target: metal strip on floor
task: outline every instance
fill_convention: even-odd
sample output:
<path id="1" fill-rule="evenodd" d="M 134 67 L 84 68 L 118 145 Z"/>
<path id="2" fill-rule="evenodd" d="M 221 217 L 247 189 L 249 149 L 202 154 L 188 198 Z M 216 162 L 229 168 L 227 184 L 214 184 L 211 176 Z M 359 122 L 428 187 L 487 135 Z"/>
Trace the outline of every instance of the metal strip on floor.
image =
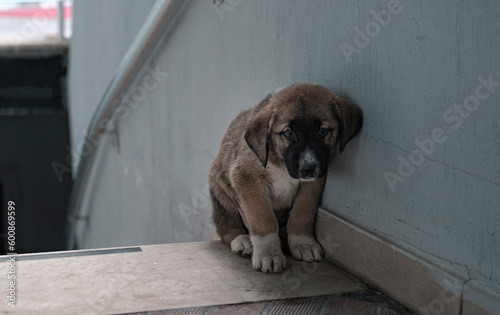
<path id="1" fill-rule="evenodd" d="M 106 249 L 99 250 L 95 250 L 81 251 L 83 250 L 66 252 L 48 253 L 36 254 L 18 255 L 14 255 L 0 256 L 0 262 L 5 262 L 10 260 L 14 256 L 16 261 L 36 260 L 41 259 L 61 258 L 83 256 L 101 255 L 110 254 L 114 254 L 136 252 L 140 252 L 143 250 L 139 247 L 130 247 L 126 248 Z"/>

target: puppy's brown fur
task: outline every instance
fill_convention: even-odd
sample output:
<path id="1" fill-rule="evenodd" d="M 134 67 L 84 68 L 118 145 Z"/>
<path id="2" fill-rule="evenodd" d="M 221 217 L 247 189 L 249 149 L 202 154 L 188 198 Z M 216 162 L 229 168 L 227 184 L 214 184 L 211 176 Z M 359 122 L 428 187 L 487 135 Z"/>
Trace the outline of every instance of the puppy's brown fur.
<path id="1" fill-rule="evenodd" d="M 286 268 L 286 260 L 282 252 L 278 233 L 281 225 L 286 227 L 287 240 L 290 252 L 295 259 L 310 261 L 319 261 L 324 253 L 314 237 L 314 221 L 325 181 L 329 158 L 339 145 L 341 153 L 347 144 L 360 130 L 362 123 L 362 114 L 358 107 L 324 87 L 310 84 L 299 84 L 286 88 L 268 96 L 252 109 L 242 112 L 231 123 L 224 137 L 218 154 L 210 167 L 209 176 L 210 191 L 213 207 L 213 219 L 218 233 L 224 242 L 230 244 L 233 251 L 246 255 L 252 255 L 253 268 L 267 272 L 279 272 Z"/>

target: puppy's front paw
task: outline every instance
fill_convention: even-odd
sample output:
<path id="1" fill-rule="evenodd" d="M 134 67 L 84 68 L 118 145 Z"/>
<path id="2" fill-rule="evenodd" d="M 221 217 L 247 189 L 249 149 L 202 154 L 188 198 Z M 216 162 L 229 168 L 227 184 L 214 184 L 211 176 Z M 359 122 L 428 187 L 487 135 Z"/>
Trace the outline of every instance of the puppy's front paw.
<path id="1" fill-rule="evenodd" d="M 252 235 L 251 238 L 254 249 L 252 260 L 252 264 L 254 269 L 259 270 L 266 273 L 278 273 L 286 269 L 286 259 L 282 252 L 280 244 L 278 233 L 274 233 L 269 235 L 263 236 L 256 236 Z"/>
<path id="2" fill-rule="evenodd" d="M 236 253 L 240 254 L 244 256 L 251 256 L 253 251 L 252 243 L 251 243 L 249 235 L 238 235 L 231 243 L 231 250 Z"/>
<path id="3" fill-rule="evenodd" d="M 324 253 L 320 245 L 316 241 L 313 237 L 300 235 L 295 235 L 291 234 L 293 235 L 288 235 L 288 240 L 290 251 L 294 259 L 306 261 L 306 262 L 321 261 Z"/>
<path id="4" fill-rule="evenodd" d="M 286 267 L 286 259 L 283 254 L 277 255 L 257 255 L 254 253 L 252 260 L 252 264 L 254 269 L 259 270 L 265 273 L 278 273 L 283 271 Z"/>

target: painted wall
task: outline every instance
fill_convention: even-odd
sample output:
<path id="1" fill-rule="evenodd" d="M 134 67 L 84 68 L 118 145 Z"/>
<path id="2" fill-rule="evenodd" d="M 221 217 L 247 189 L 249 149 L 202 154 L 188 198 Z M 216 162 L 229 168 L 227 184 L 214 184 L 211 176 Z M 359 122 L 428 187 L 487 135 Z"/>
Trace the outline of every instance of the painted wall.
<path id="1" fill-rule="evenodd" d="M 131 89 L 131 102 L 118 118 L 118 137 L 107 136 L 92 190 L 89 222 L 82 235 L 84 248 L 201 240 L 208 239 L 211 210 L 206 187 L 208 166 L 217 153 L 221 138 L 232 118 L 240 111 L 254 105 L 271 90 L 299 82 L 322 84 L 349 98 L 364 110 L 365 122 L 362 132 L 333 163 L 322 203 L 333 212 L 440 266 L 461 275 L 491 293 L 500 294 L 499 208 L 500 200 L 500 65 L 500 1 L 412 1 L 408 0 L 328 1 L 271 0 L 267 1 L 227 1 L 217 8 L 209 1 L 190 1 L 161 50 Z M 125 36 L 116 23 L 125 28 L 131 16 L 144 16 L 147 10 L 135 4 L 121 5 L 117 1 L 103 2 L 116 12 L 112 19 L 87 1 L 75 2 L 75 25 L 72 49 L 71 103 L 73 140 L 79 140 L 79 130 L 87 126 L 91 112 L 132 36 Z M 117 46 L 124 50 L 113 53 Z"/>
<path id="2" fill-rule="evenodd" d="M 155 2 L 155 0 L 108 0 L 104 1 L 94 0 L 74 0 L 73 33 L 70 46 L 69 73 L 70 80 L 69 89 L 69 97 L 71 122 L 70 126 L 72 147 L 70 152 L 74 167 L 78 163 L 81 156 L 84 152 L 81 148 L 85 134 L 93 114 L 101 99 L 118 66 Z"/>

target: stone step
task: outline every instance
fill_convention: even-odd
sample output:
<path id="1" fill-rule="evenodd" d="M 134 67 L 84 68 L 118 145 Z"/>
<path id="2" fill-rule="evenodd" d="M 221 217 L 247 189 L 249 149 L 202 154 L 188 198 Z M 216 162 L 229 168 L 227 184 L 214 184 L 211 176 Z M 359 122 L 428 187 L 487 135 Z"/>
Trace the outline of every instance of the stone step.
<path id="1" fill-rule="evenodd" d="M 85 250 L 21 255 L 0 257 L 0 270 L 5 270 L 0 285 L 7 289 L 10 281 L 15 281 L 15 308 L 9 305 L 7 296 L 4 303 L 0 303 L 0 313 L 43 314 L 112 314 L 135 313 L 167 314 L 184 309 L 187 314 L 204 313 L 209 309 L 212 314 L 221 313 L 234 314 L 234 309 L 253 310 L 258 313 L 275 308 L 284 309 L 307 307 L 324 311 L 328 305 L 335 307 L 348 303 L 352 296 L 365 292 L 367 287 L 329 262 L 309 263 L 296 261 L 289 257 L 287 270 L 279 274 L 266 274 L 253 270 L 250 259 L 231 252 L 228 246 L 217 241 L 206 242 L 184 243 L 92 250 Z M 9 269 L 14 271 L 15 279 L 8 279 Z M 380 311 L 380 301 L 376 302 L 371 306 Z M 302 301 L 289 299 L 308 297 L 312 299 Z"/>

